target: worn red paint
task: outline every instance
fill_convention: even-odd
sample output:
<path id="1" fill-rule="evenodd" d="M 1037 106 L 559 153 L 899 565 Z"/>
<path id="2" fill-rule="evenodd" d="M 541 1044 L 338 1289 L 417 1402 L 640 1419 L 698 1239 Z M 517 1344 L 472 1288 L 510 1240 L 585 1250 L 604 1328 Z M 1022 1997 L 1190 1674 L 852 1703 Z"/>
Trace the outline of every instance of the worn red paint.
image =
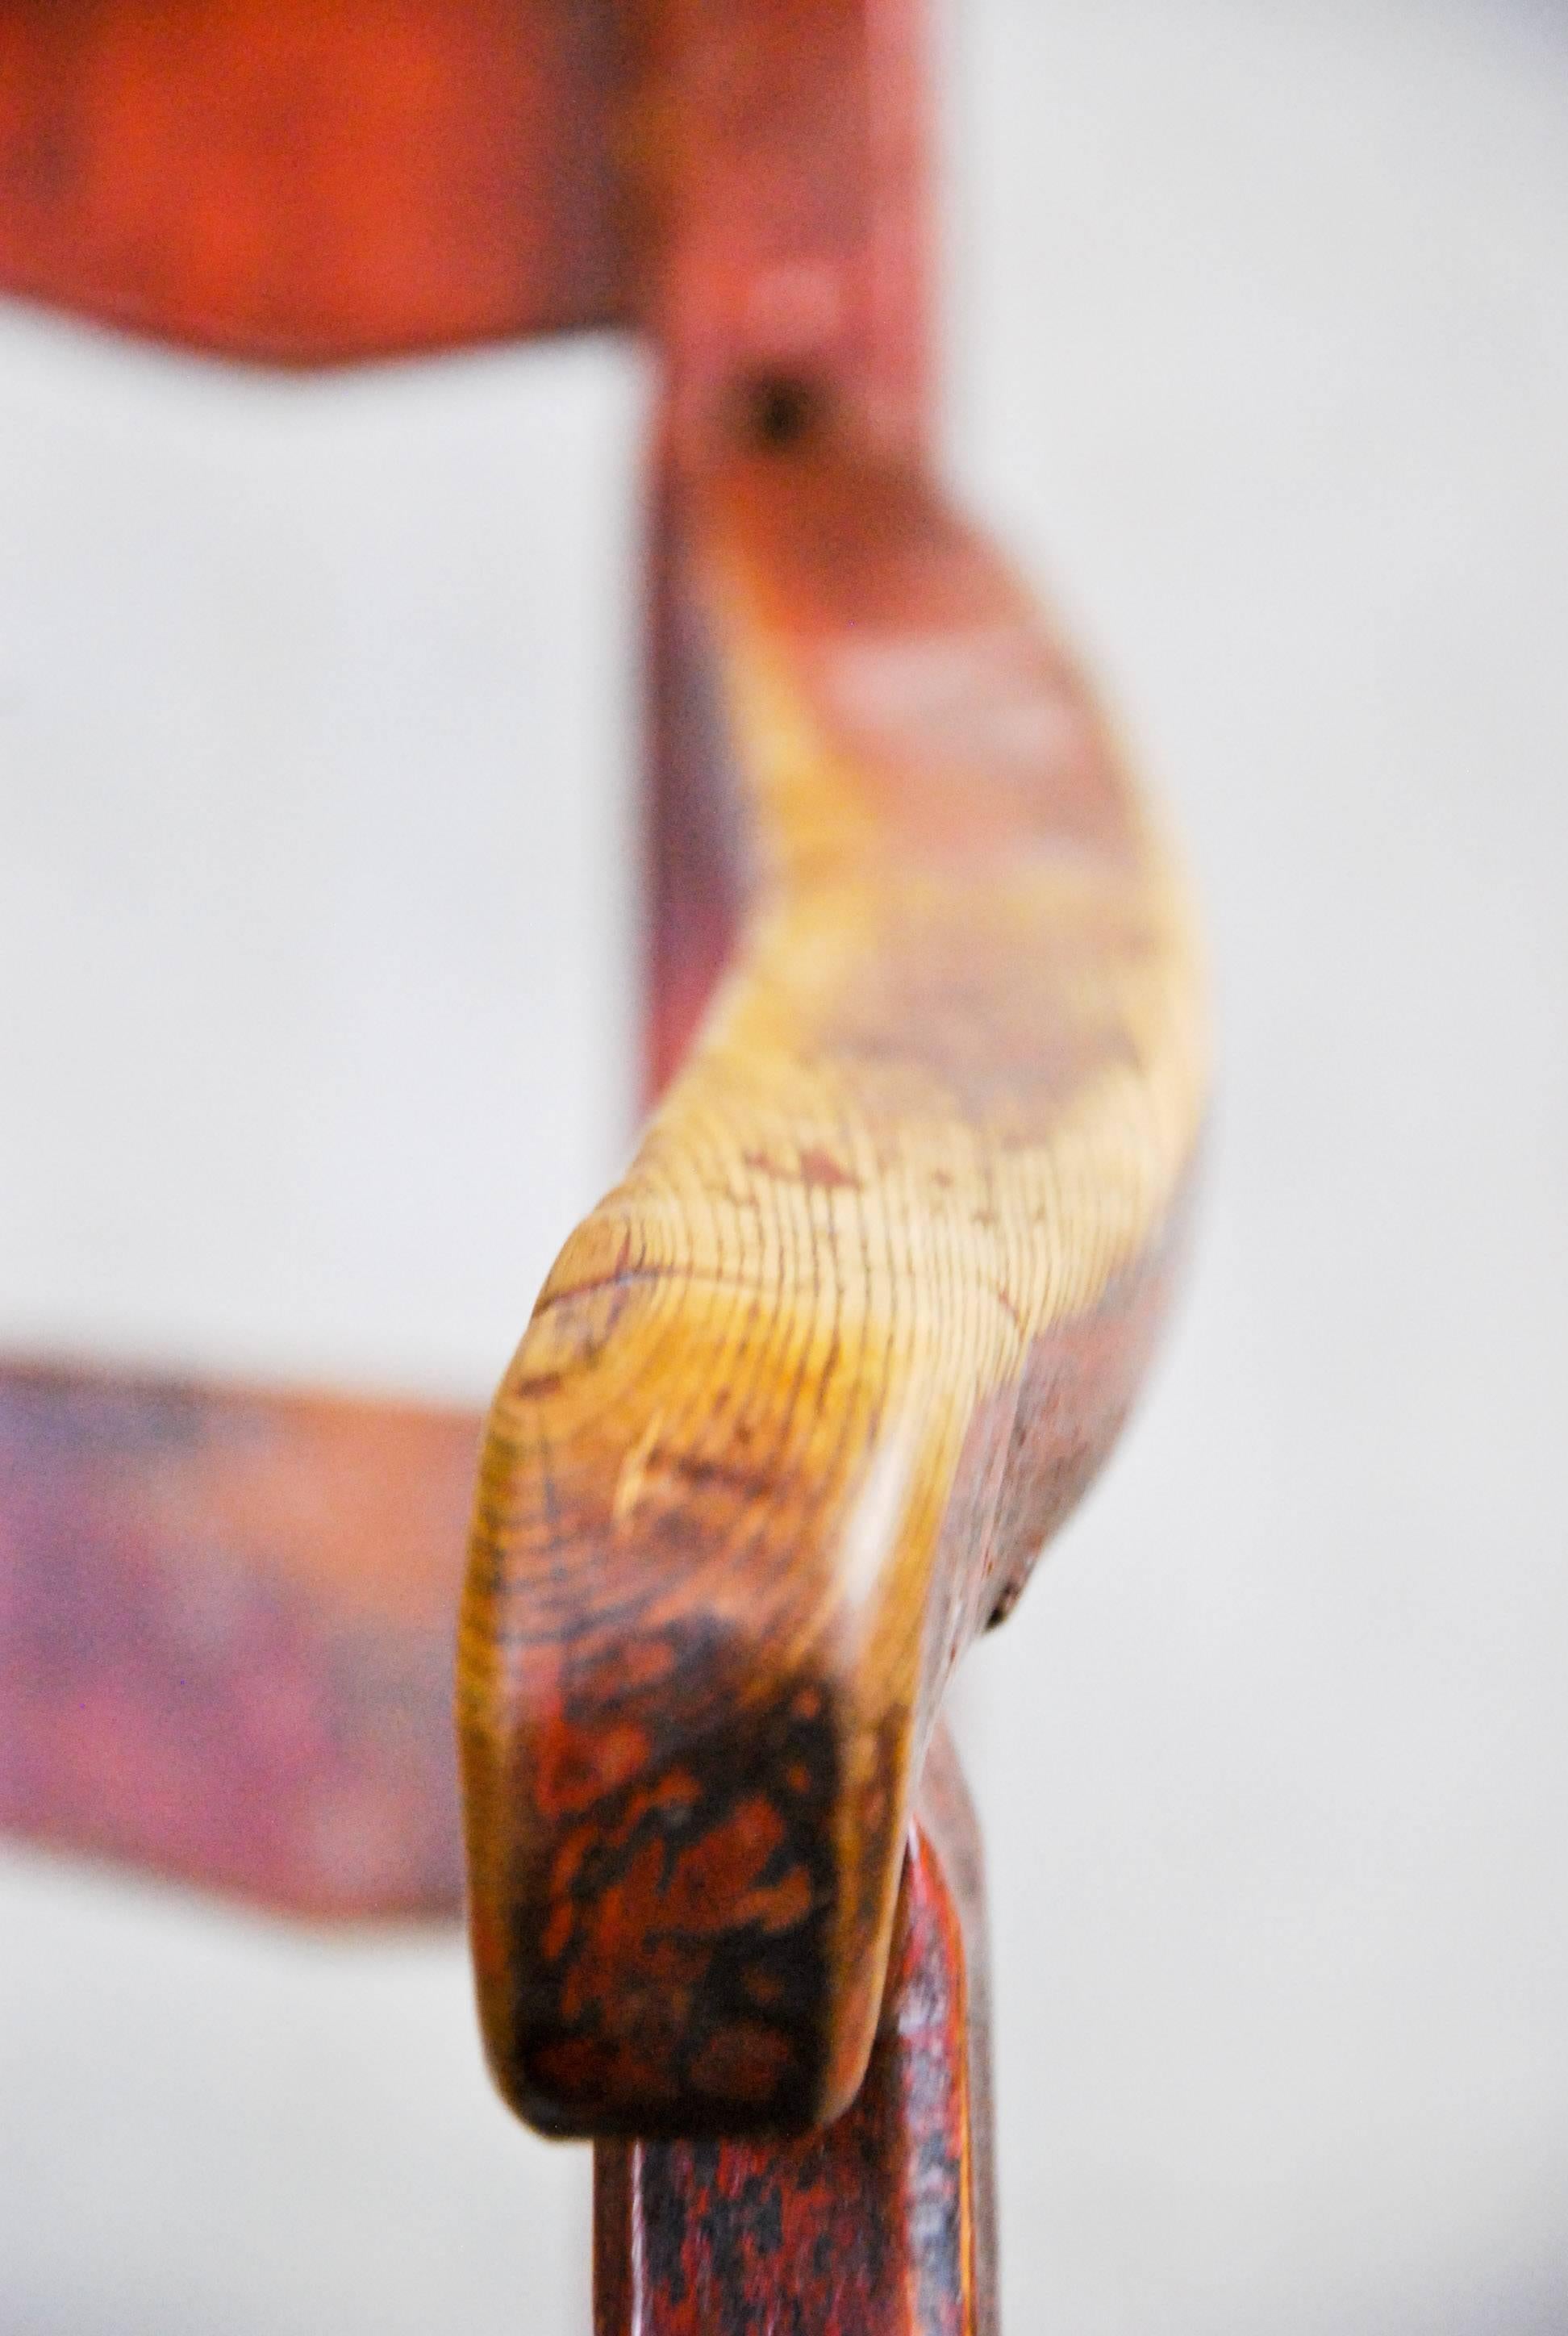
<path id="1" fill-rule="evenodd" d="M 601 2143 L 596 2151 L 596 2326 L 599 2336 L 750 2336 L 760 2329 L 811 2331 L 813 2336 L 991 2336 L 995 2327 L 994 2229 L 983 1911 L 975 1823 L 949 1745 L 940 1737 L 933 1749 L 901 1893 L 895 1946 L 879 2036 L 864 2087 L 852 2107 L 832 2127 L 801 2140 Z"/>
<path id="2" fill-rule="evenodd" d="M 460 1832 L 450 1706 L 453 1625 L 478 1428 L 468 1414 L 12 1366 L 0 1377 L 0 1828 L 309 1914 L 454 1913 L 461 1901 Z"/>
<path id="3" fill-rule="evenodd" d="M 0 0 L 0 287 L 140 332 L 247 358 L 309 365 L 600 324 L 620 313 L 622 275 L 610 116 L 616 55 L 610 0 Z"/>
<path id="4" fill-rule="evenodd" d="M 683 564 L 683 484 L 727 440 L 766 450 L 843 425 L 892 464 L 915 465 L 929 437 L 923 125 L 915 0 L 371 0 L 346 14 L 300 0 L 0 0 L 0 284 L 141 329 L 248 355 L 308 363 L 638 315 L 662 346 L 668 373 L 656 530 L 653 1068 L 658 1081 L 677 1063 L 744 915 L 746 871 Z M 0 1378 L 0 1819 L 311 1912 L 449 1905 L 456 1890 L 446 1672 L 475 1426 L 465 1419 L 30 1373 Z M 911 1841 L 880 2037 L 861 2098 L 832 2128 L 798 2142 L 613 2142 L 599 2149 L 598 2308 L 601 2336 L 803 2327 L 845 2336 L 983 2336 L 994 2324 L 984 1967 L 973 1821 L 939 1740 Z M 813 1835 L 819 1715 L 801 1694 L 778 1714 L 777 1802 L 719 1758 L 666 1767 L 597 1717 L 561 1752 L 556 1801 L 587 1815 L 556 1840 L 542 1959 L 558 1975 L 563 2022 L 547 2091 L 604 2093 L 603 2051 L 670 2066 L 731 2102 L 784 2098 L 822 1921 Z M 1015 1407 L 977 1439 L 973 1517 L 993 1516 L 986 1591 L 1010 1597 L 1041 1521 L 986 1507 L 1026 1421 Z M 715 1897 L 740 1909 L 746 1938 L 696 2018 L 687 2000 Z M 570 2023 L 631 1943 L 647 1983 L 621 2033 Z M 1071 1408 L 1076 1383 L 1108 1367 L 1094 1347 L 1038 1358 L 1040 1401 Z M 847 724 L 899 683 L 861 662 L 839 693 Z M 622 1684 L 652 1659 L 677 1702 L 684 1648 L 627 1648 Z M 824 1151 L 801 1162 L 807 1184 L 838 1185 L 849 1173 Z M 918 736 L 889 784 L 919 788 Z M 635 137 L 611 119 L 624 64 Z M 503 1959 L 503 1942 L 475 1935 L 481 1965 Z M 954 846 L 977 842 L 969 807 Z"/>
<path id="5" fill-rule="evenodd" d="M 765 452 L 846 420 L 883 453 L 916 459 L 928 448 L 931 404 L 927 98 L 921 0 L 682 0 L 677 6 L 627 0 L 628 112 L 640 125 L 628 161 L 631 305 L 659 346 L 666 372 L 653 516 L 648 860 L 651 898 L 648 1085 L 657 1094 L 678 1066 L 729 956 L 747 896 L 749 869 L 706 642 L 685 569 L 682 481 L 743 442 Z"/>

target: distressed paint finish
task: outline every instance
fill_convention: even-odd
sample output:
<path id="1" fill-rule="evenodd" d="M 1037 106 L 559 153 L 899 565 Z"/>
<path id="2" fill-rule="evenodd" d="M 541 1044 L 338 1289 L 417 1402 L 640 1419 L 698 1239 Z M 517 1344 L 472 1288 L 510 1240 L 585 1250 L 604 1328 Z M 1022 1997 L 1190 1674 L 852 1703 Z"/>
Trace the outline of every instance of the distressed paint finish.
<path id="1" fill-rule="evenodd" d="M 602 2142 L 596 2150 L 595 2274 L 597 2336 L 991 2336 L 995 2327 L 994 2214 L 985 1944 L 978 1835 L 951 1749 L 940 1735 L 932 1749 L 903 1873 L 887 1990 L 866 2079 L 852 2107 L 825 2130 L 792 2142 Z"/>
<path id="2" fill-rule="evenodd" d="M 631 14 L 629 162 L 639 301 L 666 359 L 660 453 L 660 1066 L 671 1068 L 731 929 L 735 957 L 625 1180 L 568 1241 L 492 1411 L 475 1518 L 460 1671 L 473 1946 L 487 2047 L 505 2097 L 547 2131 L 688 2136 L 811 2127 L 842 2111 L 863 2077 L 879 2015 L 911 1802 L 945 1681 L 967 1641 L 1016 1599 L 1031 1562 L 1109 1449 L 1145 1365 L 1179 1246 L 1205 1083 L 1199 985 L 1183 889 L 1077 672 L 1028 597 L 929 482 L 919 10 L 908 0 L 652 0 Z"/>
<path id="3" fill-rule="evenodd" d="M 60 1846 L 103 1854 L 287 1911 L 317 1915 L 455 1913 L 462 1882 L 450 1679 L 454 1613 L 479 1424 L 471 1416 L 406 1406 L 200 1387 L 149 1378 L 6 1366 L 0 1379 L 0 1826 Z"/>
<path id="4" fill-rule="evenodd" d="M 846 420 L 772 450 L 741 449 L 689 486 L 690 592 L 706 609 L 758 871 L 735 964 L 627 1176 L 566 1245 L 492 1412 L 476 1515 L 461 1674 L 475 1956 L 490 2053 L 507 2098 L 549 2130 L 694 2134 L 813 2125 L 840 2112 L 859 2086 L 877 2021 L 910 1803 L 944 1683 L 964 1644 L 1002 1607 L 1107 1448 L 1136 1387 L 1168 1281 L 1202 1116 L 1204 1065 L 1196 971 L 1183 890 L 1075 669 L 1016 583 L 908 463 L 867 446 Z"/>
<path id="5" fill-rule="evenodd" d="M 504 2094 L 548 2130 L 638 2137 L 600 2144 L 598 2241 L 599 2329 L 987 2336 L 994 2324 L 987 2072 L 973 1831 L 936 1724 L 942 1688 L 966 1642 L 1014 1601 L 1037 1553 L 1107 1453 L 1148 1359 L 1181 1242 L 1205 1083 L 1198 984 L 1182 889 L 1076 671 L 1024 593 L 930 485 L 923 105 L 916 0 L 365 0 L 351 15 L 295 0 L 0 0 L 0 282 L 124 324 L 248 355 L 306 363 L 632 316 L 659 343 L 666 374 L 655 488 L 654 1076 L 671 1087 L 626 1179 L 568 1242 L 492 1412 L 474 1518 L 460 1680 L 473 1944 L 488 2048 Z M 0 1750 L 0 1816 L 313 1913 L 445 1907 L 455 1895 L 443 1673 L 454 1514 L 474 1431 L 457 1417 L 31 1376 L 0 1386 L 0 1684 L 22 1722 Z"/>
<path id="6" fill-rule="evenodd" d="M 615 47 L 609 0 L 0 0 L 0 287 L 144 333 L 241 357 L 299 364 L 342 360 L 599 324 L 618 316 L 623 303 L 610 122 Z"/>

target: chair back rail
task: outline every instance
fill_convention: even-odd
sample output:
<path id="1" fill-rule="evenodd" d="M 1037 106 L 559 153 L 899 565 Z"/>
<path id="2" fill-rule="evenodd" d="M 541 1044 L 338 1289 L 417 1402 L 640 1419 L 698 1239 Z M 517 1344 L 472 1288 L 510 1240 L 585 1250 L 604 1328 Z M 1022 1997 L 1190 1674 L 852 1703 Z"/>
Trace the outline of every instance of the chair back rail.
<path id="1" fill-rule="evenodd" d="M 609 0 L 0 0 L 0 288 L 158 338 L 253 361 L 312 365 L 602 325 L 625 313 L 611 137 L 616 45 Z"/>

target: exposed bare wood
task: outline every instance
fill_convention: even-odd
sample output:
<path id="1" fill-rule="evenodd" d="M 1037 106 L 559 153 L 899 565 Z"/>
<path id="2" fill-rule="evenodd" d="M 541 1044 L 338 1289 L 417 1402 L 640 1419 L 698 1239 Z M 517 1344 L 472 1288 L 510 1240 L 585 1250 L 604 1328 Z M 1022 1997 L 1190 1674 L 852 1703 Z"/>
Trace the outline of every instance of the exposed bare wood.
<path id="1" fill-rule="evenodd" d="M 505 2097 L 546 2130 L 599 2136 L 600 2336 L 742 2331 L 792 2309 L 881 2336 L 987 2336 L 992 2323 L 989 2117 L 973 1829 L 936 1726 L 943 1687 L 967 1643 L 1005 1611 L 1111 1445 L 1144 1372 L 1179 1248 L 1204 1099 L 1201 990 L 1182 883 L 1076 668 L 1024 590 L 931 486 L 922 88 L 916 0 L 0 0 L 0 286 L 206 348 L 310 364 L 633 316 L 657 342 L 666 370 L 656 478 L 655 1071 L 671 1082 L 628 1174 L 567 1243 L 492 1412 L 472 1533 L 459 1679 L 473 1947 L 488 2048 Z M 445 1909 L 458 1892 L 446 1684 L 458 1533 L 476 1425 L 458 1415 L 15 1371 L 2 1376 L 0 1821 L 311 1913 Z"/>

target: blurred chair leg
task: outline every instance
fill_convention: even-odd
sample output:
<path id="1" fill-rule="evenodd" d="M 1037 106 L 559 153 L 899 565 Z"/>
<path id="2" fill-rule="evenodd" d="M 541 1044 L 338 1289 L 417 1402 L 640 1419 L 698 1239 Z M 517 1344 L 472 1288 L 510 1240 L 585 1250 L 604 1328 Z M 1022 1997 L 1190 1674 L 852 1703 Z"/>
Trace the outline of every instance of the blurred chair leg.
<path id="1" fill-rule="evenodd" d="M 801 2336 L 996 2336 L 995 2232 L 983 1881 L 976 1819 L 949 1739 L 940 1733 L 929 1757 L 901 1893 L 895 1943 L 879 2037 L 864 2085 L 853 2107 L 832 2127 L 797 2141 L 599 2143 L 595 2156 L 596 2336 L 749 2336 L 774 2327 Z"/>

